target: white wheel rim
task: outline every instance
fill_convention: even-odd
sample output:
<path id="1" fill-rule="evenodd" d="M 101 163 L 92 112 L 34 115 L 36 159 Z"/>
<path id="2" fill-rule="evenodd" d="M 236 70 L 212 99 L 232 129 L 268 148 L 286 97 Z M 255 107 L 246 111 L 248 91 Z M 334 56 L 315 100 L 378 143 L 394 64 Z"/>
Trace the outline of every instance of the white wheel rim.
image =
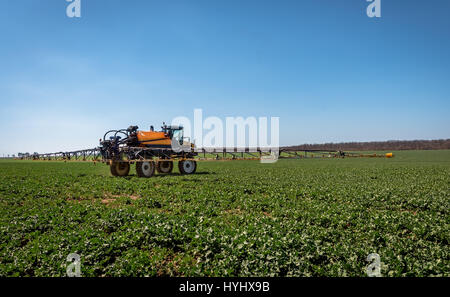
<path id="1" fill-rule="evenodd" d="M 170 171 L 171 167 L 170 161 L 162 161 L 160 165 L 160 169 L 162 173 L 163 172 L 166 173 Z"/>
<path id="2" fill-rule="evenodd" d="M 142 173 L 146 176 L 150 176 L 152 174 L 153 170 L 152 171 L 153 167 L 153 164 L 149 162 L 143 162 L 142 165 L 141 170 L 142 168 Z"/>
<path id="3" fill-rule="evenodd" d="M 128 168 L 126 163 L 119 162 L 116 166 L 116 170 L 119 175 L 124 175 L 126 172 Z"/>
<path id="4" fill-rule="evenodd" d="M 189 160 L 185 161 L 184 160 L 182 167 L 183 165 L 183 168 L 184 172 L 188 173 L 192 173 L 195 169 L 195 165 L 193 161 Z"/>

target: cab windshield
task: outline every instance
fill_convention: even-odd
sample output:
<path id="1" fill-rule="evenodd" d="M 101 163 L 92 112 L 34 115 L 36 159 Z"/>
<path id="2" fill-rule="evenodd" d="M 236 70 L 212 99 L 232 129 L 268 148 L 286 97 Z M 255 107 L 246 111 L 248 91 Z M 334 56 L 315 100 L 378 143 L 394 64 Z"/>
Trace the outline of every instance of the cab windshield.
<path id="1" fill-rule="evenodd" d="M 172 139 L 175 139 L 181 146 L 183 143 L 183 130 L 174 130 L 173 133 Z"/>

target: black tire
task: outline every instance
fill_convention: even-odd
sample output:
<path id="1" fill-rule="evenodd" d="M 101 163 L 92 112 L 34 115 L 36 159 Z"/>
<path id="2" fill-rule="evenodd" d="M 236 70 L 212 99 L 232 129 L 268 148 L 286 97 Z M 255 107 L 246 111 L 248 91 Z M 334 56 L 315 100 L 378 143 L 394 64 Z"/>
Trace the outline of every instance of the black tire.
<path id="1" fill-rule="evenodd" d="M 114 162 L 110 164 L 110 171 L 113 176 L 117 176 L 121 177 L 128 176 L 130 169 L 130 164 L 127 162 Z"/>
<path id="2" fill-rule="evenodd" d="M 179 161 L 178 163 L 178 167 L 181 174 L 191 174 L 195 173 L 197 166 L 197 165 L 196 161 L 189 160 L 185 160 L 183 161 Z"/>
<path id="3" fill-rule="evenodd" d="M 156 169 L 158 173 L 165 174 L 171 173 L 173 169 L 173 161 L 158 161 L 157 164 Z"/>
<path id="4" fill-rule="evenodd" d="M 155 162 L 151 161 L 147 161 L 149 162 L 136 162 L 136 171 L 138 176 L 140 177 L 149 178 L 154 175 L 155 169 Z"/>

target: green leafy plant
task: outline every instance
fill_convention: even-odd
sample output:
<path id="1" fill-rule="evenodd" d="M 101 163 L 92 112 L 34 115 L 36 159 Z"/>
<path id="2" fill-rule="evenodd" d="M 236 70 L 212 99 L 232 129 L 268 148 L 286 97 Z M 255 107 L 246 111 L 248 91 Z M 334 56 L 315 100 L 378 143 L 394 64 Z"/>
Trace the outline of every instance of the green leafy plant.
<path id="1" fill-rule="evenodd" d="M 274 164 L 261 164 L 255 161 L 215 162 L 199 162 L 197 174 L 186 176 L 177 173 L 145 179 L 132 175 L 126 178 L 112 178 L 106 165 L 87 163 L 66 163 L 35 161 L 0 161 L 0 276 L 66 276 L 67 254 L 78 253 L 81 257 L 81 272 L 83 276 L 366 276 L 367 254 L 379 253 L 382 265 L 381 272 L 384 276 L 450 276 L 449 247 L 450 151 L 397 152 L 394 159 L 373 158 L 281 160 Z"/>

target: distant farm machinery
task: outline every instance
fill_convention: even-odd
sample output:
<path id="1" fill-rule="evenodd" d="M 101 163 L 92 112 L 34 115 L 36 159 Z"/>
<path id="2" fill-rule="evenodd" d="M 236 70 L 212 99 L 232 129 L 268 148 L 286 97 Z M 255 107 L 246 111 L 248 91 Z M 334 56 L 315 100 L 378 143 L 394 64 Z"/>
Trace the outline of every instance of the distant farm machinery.
<path id="1" fill-rule="evenodd" d="M 252 149 L 246 148 L 196 148 L 194 144 L 190 143 L 190 139 L 183 137 L 183 126 L 170 126 L 163 124 L 160 131 L 154 131 L 153 126 L 147 131 L 138 130 L 138 126 L 131 126 L 125 129 L 107 131 L 100 141 L 100 147 L 90 149 L 67 152 L 63 152 L 40 154 L 21 154 L 19 159 L 73 161 L 83 161 L 104 162 L 110 166 L 110 171 L 113 176 L 123 177 L 129 175 L 131 164 L 136 163 L 136 172 L 139 177 L 149 178 L 157 172 L 161 174 L 168 174 L 172 172 L 174 167 L 174 161 L 178 161 L 178 169 L 181 174 L 194 174 L 197 169 L 197 161 L 258 160 L 274 158 L 279 159 L 298 159 L 316 157 L 332 157 L 336 158 L 353 157 L 393 157 L 392 152 L 384 155 L 374 154 L 364 154 L 331 150 L 299 150 L 291 148 L 264 149 L 256 148 Z"/>

